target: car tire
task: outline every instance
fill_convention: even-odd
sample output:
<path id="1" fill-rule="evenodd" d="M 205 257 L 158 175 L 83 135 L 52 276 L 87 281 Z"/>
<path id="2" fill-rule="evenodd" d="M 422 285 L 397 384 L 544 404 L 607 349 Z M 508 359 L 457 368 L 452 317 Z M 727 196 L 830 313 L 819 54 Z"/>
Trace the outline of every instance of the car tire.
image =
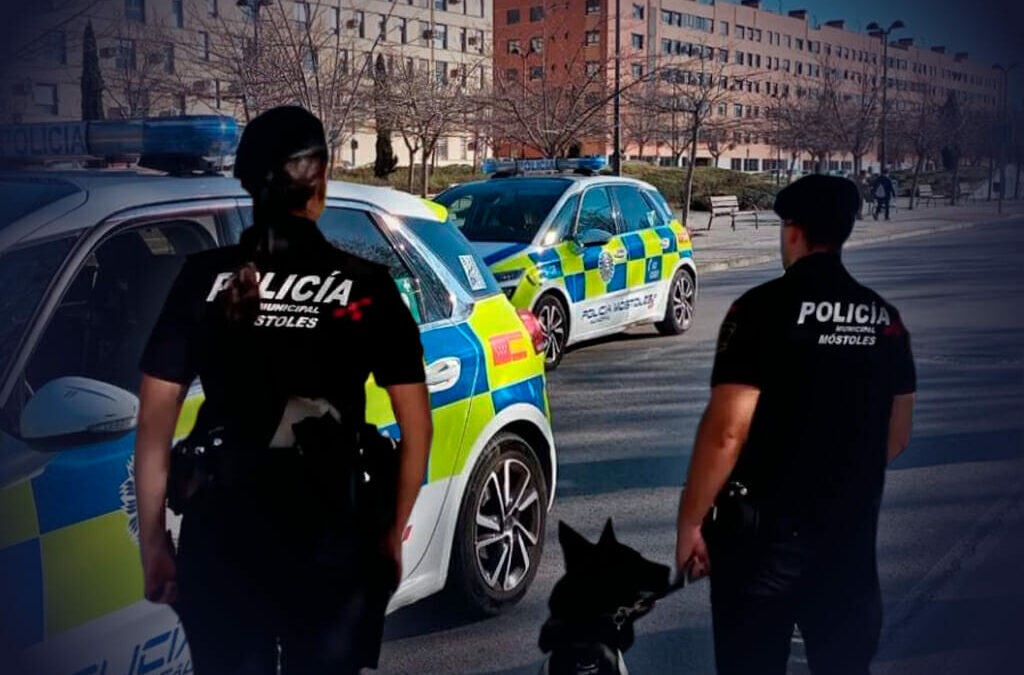
<path id="1" fill-rule="evenodd" d="M 663 335 L 678 335 L 688 330 L 692 325 L 695 312 L 696 296 L 696 284 L 692 272 L 685 268 L 680 268 L 675 274 L 669 287 L 668 296 L 664 318 L 655 323 L 656 330 Z"/>
<path id="2" fill-rule="evenodd" d="M 541 297 L 535 305 L 533 311 L 545 335 L 545 368 L 550 371 L 556 369 L 564 354 L 565 347 L 569 336 L 569 318 L 568 311 L 564 303 L 556 296 L 550 293 Z"/>
<path id="3" fill-rule="evenodd" d="M 470 614 L 481 616 L 494 616 L 516 603 L 523 597 L 534 578 L 543 552 L 548 493 L 545 476 L 535 453 L 526 440 L 514 433 L 500 432 L 487 445 L 469 480 L 459 513 L 448 583 L 449 589 Z M 508 501 L 518 508 L 510 513 Z"/>

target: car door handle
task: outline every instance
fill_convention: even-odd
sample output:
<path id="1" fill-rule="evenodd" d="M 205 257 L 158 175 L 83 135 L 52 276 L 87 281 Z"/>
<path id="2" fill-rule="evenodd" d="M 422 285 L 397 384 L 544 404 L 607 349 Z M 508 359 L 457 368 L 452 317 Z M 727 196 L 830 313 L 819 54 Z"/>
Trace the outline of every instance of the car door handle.
<path id="1" fill-rule="evenodd" d="M 446 357 L 433 362 L 428 365 L 426 369 L 426 381 L 428 389 L 431 393 L 441 392 L 451 388 L 459 381 L 461 374 L 461 362 L 459 358 L 453 357 Z"/>

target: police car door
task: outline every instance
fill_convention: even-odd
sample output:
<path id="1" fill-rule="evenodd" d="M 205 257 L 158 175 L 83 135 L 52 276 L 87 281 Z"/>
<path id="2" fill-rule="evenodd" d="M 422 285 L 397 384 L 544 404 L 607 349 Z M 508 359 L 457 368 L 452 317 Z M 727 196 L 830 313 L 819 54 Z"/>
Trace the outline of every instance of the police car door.
<path id="1" fill-rule="evenodd" d="M 331 202 L 318 222 L 327 239 L 346 252 L 386 265 L 420 328 L 435 431 L 425 481 L 409 521 L 403 548 L 403 573 L 406 578 L 415 572 L 426 551 L 442 509 L 452 471 L 460 450 L 468 416 L 472 389 L 482 358 L 479 348 L 451 318 L 452 308 L 443 286 L 428 264 L 406 243 L 400 241 L 401 234 L 385 233 L 375 214 L 358 205 Z M 373 383 L 372 376 L 366 387 L 367 421 L 376 425 L 385 433 L 397 439 L 399 432 L 387 393 Z M 395 248 L 397 243 L 403 243 L 401 255 Z"/>
<path id="2" fill-rule="evenodd" d="M 628 306 L 622 303 L 626 295 L 626 271 L 628 255 L 622 242 L 613 203 L 605 185 L 596 185 L 584 191 L 577 223 L 575 239 L 578 243 L 583 260 L 585 285 L 584 300 L 574 306 L 572 315 L 573 339 L 586 338 L 612 332 L 628 323 Z"/>
<path id="3" fill-rule="evenodd" d="M 40 308 L 15 367 L 16 385 L 3 402 L 4 433 L 14 433 L 2 441 L 3 481 L 0 490 L 0 595 L 6 602 L 3 617 L 18 622 L 11 627 L 0 618 L 0 631 L 19 650 L 32 672 L 115 672 L 136 675 L 141 663 L 180 666 L 188 660 L 185 638 L 172 610 L 143 601 L 132 455 L 140 379 L 138 361 L 171 285 L 187 255 L 216 245 L 224 219 L 236 217 L 233 200 L 222 204 L 145 207 L 86 232 L 53 279 L 49 296 L 39 298 Z M 180 437 L 191 425 L 201 392 L 193 387 L 176 431 Z M 46 256 L 52 240 L 39 243 L 39 255 Z M 30 283 L 31 268 L 22 268 L 23 282 Z M 9 464 L 20 451 L 21 463 Z"/>
<path id="4" fill-rule="evenodd" d="M 626 281 L 628 307 L 628 322 L 632 323 L 654 319 L 659 300 L 667 291 L 667 284 L 663 280 L 670 279 L 672 270 L 665 271 L 663 267 L 661 238 L 653 228 L 663 223 L 660 215 L 642 195 L 638 187 L 626 184 L 612 185 L 609 189 L 616 203 L 622 231 L 621 240 L 627 254 Z"/>

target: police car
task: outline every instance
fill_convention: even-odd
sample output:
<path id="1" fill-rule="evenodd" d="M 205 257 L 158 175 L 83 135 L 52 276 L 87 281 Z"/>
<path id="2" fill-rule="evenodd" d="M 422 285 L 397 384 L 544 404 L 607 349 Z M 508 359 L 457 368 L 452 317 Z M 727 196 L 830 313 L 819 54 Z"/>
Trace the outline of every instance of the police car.
<path id="1" fill-rule="evenodd" d="M 636 324 L 654 323 L 660 333 L 670 335 L 685 332 L 692 324 L 697 296 L 697 271 L 687 229 L 675 218 L 662 195 L 652 185 L 631 178 L 592 175 L 606 164 L 603 157 L 572 159 L 485 162 L 484 171 L 495 175 L 489 180 L 457 185 L 439 194 L 435 200 L 448 208 L 449 218 L 475 246 L 516 308 L 530 309 L 537 316 L 547 337 L 546 366 L 556 368 L 568 345 L 618 332 Z"/>
<path id="2" fill-rule="evenodd" d="M 217 175 L 175 176 L 153 171 L 107 169 L 0 173 L 0 598 L 0 654 L 15 654 L 28 673 L 190 673 L 187 642 L 172 610 L 143 601 L 132 457 L 140 378 L 137 362 L 166 294 L 187 254 L 236 241 L 251 217 L 251 202 L 235 180 Z M 542 550 L 547 511 L 553 499 L 556 465 L 545 383 L 542 332 L 531 314 L 513 307 L 464 237 L 446 221 L 444 208 L 390 189 L 331 182 L 320 228 L 340 248 L 387 265 L 421 328 L 435 430 L 427 474 L 404 537 L 404 576 L 391 610 L 449 587 L 484 612 L 496 613 L 521 598 L 534 577 Z M 190 157 L 218 154 L 238 136 L 232 119 L 179 118 L 127 123 L 90 123 L 76 134 L 91 147 L 109 142 L 125 153 L 142 141 L 141 165 L 187 167 Z M 385 391 L 367 382 L 367 418 L 392 436 L 399 432 Z M 181 410 L 175 436 L 183 437 L 193 425 L 203 394 L 196 382 Z"/>

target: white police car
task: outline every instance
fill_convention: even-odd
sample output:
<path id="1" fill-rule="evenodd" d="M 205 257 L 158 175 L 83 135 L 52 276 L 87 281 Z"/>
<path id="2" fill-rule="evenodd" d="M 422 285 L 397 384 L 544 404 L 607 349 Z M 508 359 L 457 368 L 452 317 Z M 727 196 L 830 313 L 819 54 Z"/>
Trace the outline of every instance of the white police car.
<path id="1" fill-rule="evenodd" d="M 629 178 L 593 174 L 605 165 L 604 157 L 574 159 L 485 162 L 484 171 L 495 175 L 489 180 L 461 184 L 443 191 L 434 200 L 448 208 L 449 218 L 475 246 L 516 308 L 530 309 L 538 318 L 548 338 L 545 359 L 548 369 L 558 366 L 567 345 L 625 330 L 633 325 L 653 323 L 662 334 L 679 334 L 692 325 L 697 295 L 697 272 L 688 231 L 674 216 L 662 195 L 650 184 Z"/>
<path id="2" fill-rule="evenodd" d="M 250 202 L 235 180 L 215 175 L 170 176 L 146 171 L 83 170 L 0 173 L 0 599 L 1 671 L 87 675 L 191 672 L 186 639 L 172 611 L 144 601 L 138 546 L 132 456 L 140 377 L 136 363 L 166 294 L 186 254 L 236 241 L 251 214 Z M 339 247 L 388 265 L 421 328 L 436 432 L 423 487 L 404 537 L 405 574 L 391 609 L 451 586 L 483 611 L 496 612 L 520 599 L 534 576 L 542 550 L 546 517 L 554 492 L 556 463 L 543 368 L 543 335 L 531 314 L 513 308 L 463 236 L 445 221 L 443 209 L 394 190 L 332 182 L 320 227 Z M 0 130 L 0 144 L 7 154 L 33 155 L 33 139 L 44 139 L 43 152 L 110 149 L 120 154 L 144 147 L 143 164 L 183 170 L 197 166 L 197 157 L 223 154 L 238 135 L 232 120 L 206 117 L 123 123 L 92 123 L 76 129 Z M 367 419 L 393 434 L 398 433 L 385 391 L 367 382 Z M 183 406 L 176 436 L 189 431 L 203 395 L 196 383 Z"/>

